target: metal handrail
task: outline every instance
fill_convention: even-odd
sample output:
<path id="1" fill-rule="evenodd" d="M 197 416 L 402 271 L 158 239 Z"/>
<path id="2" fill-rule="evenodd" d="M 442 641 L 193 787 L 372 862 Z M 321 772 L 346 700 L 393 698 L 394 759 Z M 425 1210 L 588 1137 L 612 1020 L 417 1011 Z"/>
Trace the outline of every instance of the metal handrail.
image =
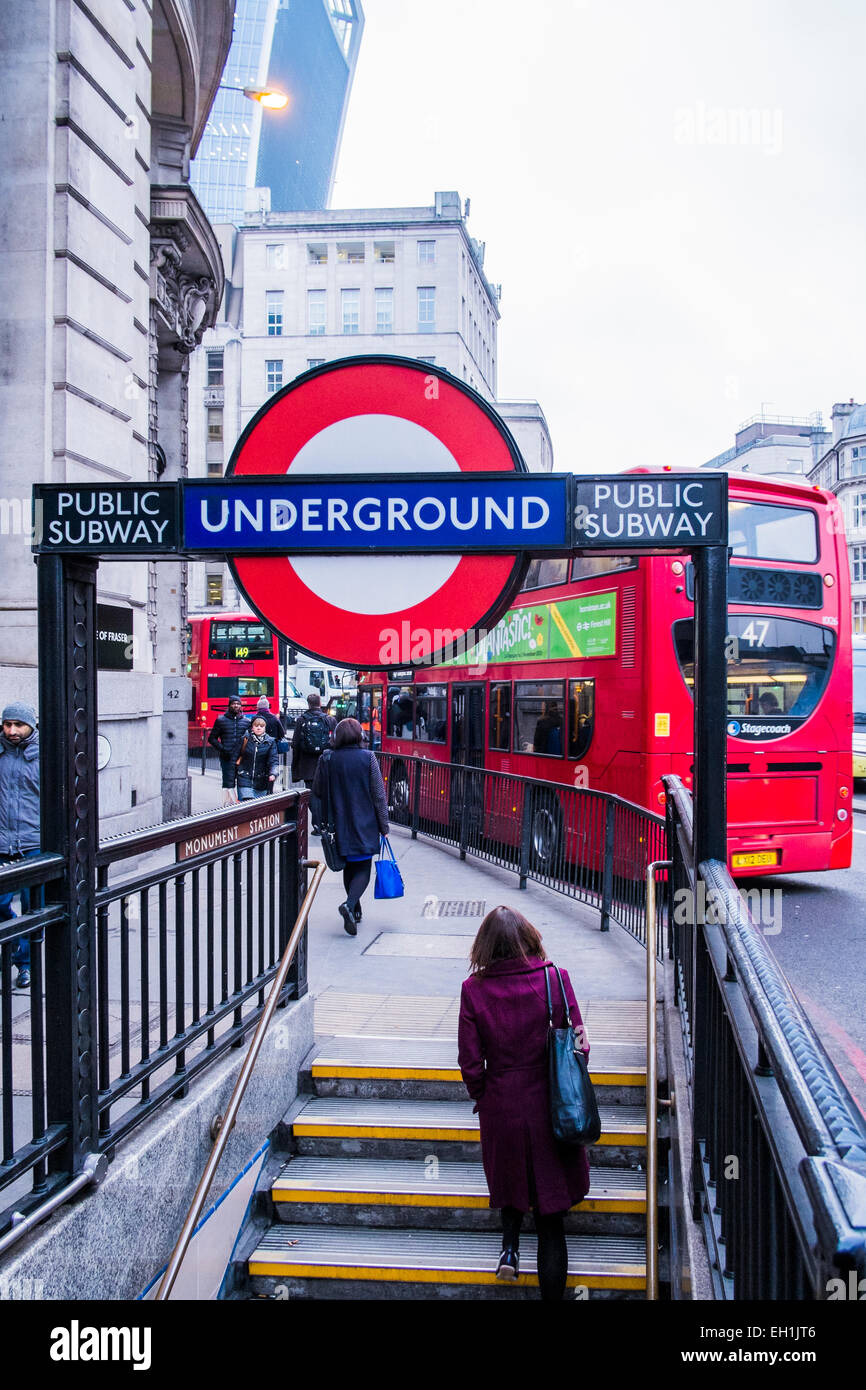
<path id="1" fill-rule="evenodd" d="M 13 1224 L 0 1240 L 0 1256 L 4 1255 L 20 1240 L 81 1191 L 91 1186 L 97 1188 L 104 1179 L 108 1169 L 108 1159 L 102 1154 L 91 1154 L 86 1157 L 83 1169 L 72 1181 L 56 1191 L 42 1204 Z"/>
<path id="2" fill-rule="evenodd" d="M 234 1086 L 211 1151 L 155 1297 L 155 1301 L 167 1300 L 175 1283 L 234 1124 L 268 1028 L 294 957 L 314 899 L 327 867 L 322 861 L 304 861 L 302 867 L 315 869 L 313 879 L 302 904 L 275 977 L 267 1000 L 252 1037 L 248 1051 Z"/>
<path id="3" fill-rule="evenodd" d="M 657 1064 L 656 1059 L 657 1037 L 656 1002 L 656 893 L 655 872 L 659 869 L 673 869 L 672 860 L 651 862 L 646 871 L 646 992 L 647 1008 L 646 1031 L 646 1142 L 647 1146 L 646 1167 L 646 1297 L 648 1301 L 658 1300 L 658 1289 L 657 1114 Z"/>

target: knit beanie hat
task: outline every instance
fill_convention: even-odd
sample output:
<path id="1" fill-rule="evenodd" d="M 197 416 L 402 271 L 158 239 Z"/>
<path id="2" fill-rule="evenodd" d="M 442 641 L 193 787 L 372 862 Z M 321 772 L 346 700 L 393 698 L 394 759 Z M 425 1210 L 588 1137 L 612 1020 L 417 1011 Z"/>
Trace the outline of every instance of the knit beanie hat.
<path id="1" fill-rule="evenodd" d="M 261 696 L 257 703 L 257 708 L 260 710 L 265 710 L 269 711 L 269 704 L 268 700 L 266 696 Z"/>
<path id="2" fill-rule="evenodd" d="M 15 701 L 8 704 L 2 711 L 2 721 L 16 721 L 25 723 L 35 730 L 37 726 L 37 718 L 35 710 L 32 706 L 22 701 Z"/>

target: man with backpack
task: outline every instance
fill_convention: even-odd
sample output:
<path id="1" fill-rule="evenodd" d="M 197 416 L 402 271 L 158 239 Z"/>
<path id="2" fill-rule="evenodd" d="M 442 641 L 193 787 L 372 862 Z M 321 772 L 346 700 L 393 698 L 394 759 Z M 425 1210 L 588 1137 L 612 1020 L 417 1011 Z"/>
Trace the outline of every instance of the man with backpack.
<path id="1" fill-rule="evenodd" d="M 307 788 L 311 788 L 320 756 L 330 747 L 331 736 L 337 722 L 334 717 L 326 714 L 321 707 L 321 694 L 312 691 L 307 697 L 308 710 L 301 715 L 295 726 L 292 738 L 292 760 L 291 773 L 293 782 L 303 781 Z M 317 806 L 311 802 L 312 831 L 319 832 Z"/>

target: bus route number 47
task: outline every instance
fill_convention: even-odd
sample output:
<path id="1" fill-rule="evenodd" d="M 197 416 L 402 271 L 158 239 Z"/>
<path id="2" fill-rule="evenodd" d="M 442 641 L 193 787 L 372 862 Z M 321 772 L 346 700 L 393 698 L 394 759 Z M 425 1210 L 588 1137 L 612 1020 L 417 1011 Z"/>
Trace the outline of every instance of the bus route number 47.
<path id="1" fill-rule="evenodd" d="M 750 647 L 763 646 L 769 630 L 769 622 L 752 620 L 747 625 L 740 635 L 740 640 L 749 644 Z"/>

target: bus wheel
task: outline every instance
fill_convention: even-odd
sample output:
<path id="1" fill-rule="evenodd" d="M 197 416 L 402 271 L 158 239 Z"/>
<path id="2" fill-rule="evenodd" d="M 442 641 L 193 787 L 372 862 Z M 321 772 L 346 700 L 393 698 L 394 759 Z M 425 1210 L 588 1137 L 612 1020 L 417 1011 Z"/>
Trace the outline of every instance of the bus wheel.
<path id="1" fill-rule="evenodd" d="M 559 862 L 563 836 L 562 815 L 558 800 L 551 796 L 539 800 L 532 814 L 530 837 L 531 865 L 533 871 L 550 875 L 554 873 Z"/>
<path id="2" fill-rule="evenodd" d="M 389 816 L 398 823 L 407 824 L 410 816 L 410 788 L 408 772 L 404 764 L 398 763 L 392 768 L 388 782 L 388 802 Z"/>

